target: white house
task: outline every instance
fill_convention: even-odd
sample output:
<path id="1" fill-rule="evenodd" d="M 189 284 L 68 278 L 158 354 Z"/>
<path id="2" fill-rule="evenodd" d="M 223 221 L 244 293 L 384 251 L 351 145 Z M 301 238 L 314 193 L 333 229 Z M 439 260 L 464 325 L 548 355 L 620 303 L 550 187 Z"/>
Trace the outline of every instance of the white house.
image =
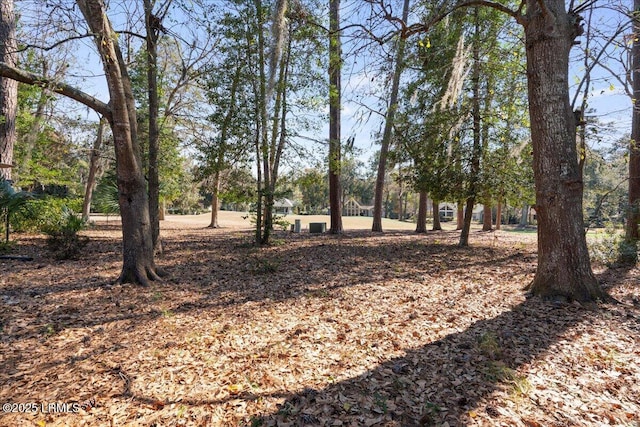
<path id="1" fill-rule="evenodd" d="M 290 200 L 286 198 L 281 198 L 283 199 L 279 199 L 274 202 L 274 213 L 279 214 L 285 215 L 289 214 L 293 214 L 293 211 L 294 203 Z"/>
<path id="2" fill-rule="evenodd" d="M 366 205 L 362 205 L 353 198 L 351 198 L 345 202 L 343 208 L 343 216 L 358 216 L 373 217 L 373 206 Z"/>

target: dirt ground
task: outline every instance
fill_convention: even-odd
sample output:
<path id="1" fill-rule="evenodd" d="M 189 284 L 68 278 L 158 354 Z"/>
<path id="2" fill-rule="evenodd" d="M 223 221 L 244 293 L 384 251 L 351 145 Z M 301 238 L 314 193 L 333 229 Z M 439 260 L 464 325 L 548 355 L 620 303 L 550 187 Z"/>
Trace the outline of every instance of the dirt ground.
<path id="1" fill-rule="evenodd" d="M 580 426 L 640 426 L 640 269 L 595 268 L 602 284 L 618 302 L 586 306 L 527 299 L 523 289 L 536 272 L 535 233 L 472 231 L 470 248 L 456 247 L 458 233 L 452 230 L 416 235 L 413 223 L 387 222 L 384 235 L 369 232 L 371 218 L 346 218 L 343 236 L 277 232 L 272 247 L 254 248 L 249 224 L 239 214 L 221 213 L 221 229 L 206 229 L 210 216 L 170 217 L 161 225 L 165 251 L 156 261 L 170 275 L 149 287 L 112 285 L 122 263 L 119 222 L 95 217 L 95 226 L 83 233 L 91 238 L 80 260 L 56 261 L 47 250 L 43 236 L 16 234 L 14 254 L 30 256 L 32 261 L 0 260 L 0 426 Z"/>

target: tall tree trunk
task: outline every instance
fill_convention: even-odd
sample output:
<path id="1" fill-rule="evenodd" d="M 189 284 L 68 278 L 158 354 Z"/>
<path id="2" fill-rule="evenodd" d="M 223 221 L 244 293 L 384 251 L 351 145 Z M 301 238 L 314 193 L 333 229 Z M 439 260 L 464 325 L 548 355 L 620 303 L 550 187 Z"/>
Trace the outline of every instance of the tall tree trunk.
<path id="1" fill-rule="evenodd" d="M 376 181 L 374 193 L 374 204 L 372 232 L 383 232 L 382 223 L 383 197 L 385 180 L 387 157 L 391 141 L 396 109 L 397 110 L 399 86 L 401 74 L 404 67 L 404 55 L 406 40 L 401 36 L 398 41 L 398 45 L 389 103 L 385 120 L 385 126 L 383 132 L 379 157 Z M 408 18 L 410 0 L 404 0 L 402 16 L 403 22 L 407 22 Z"/>
<path id="2" fill-rule="evenodd" d="M 159 18 L 153 15 L 153 8 L 155 4 L 155 0 L 144 0 L 145 25 L 146 31 L 147 75 L 147 90 L 149 107 L 148 154 L 148 176 L 149 210 L 152 234 L 152 243 L 154 248 L 160 251 L 162 250 L 159 238 L 160 231 L 159 218 L 159 173 L 158 164 L 160 131 L 159 126 L 159 102 L 157 76 L 157 45 L 159 37 Z"/>
<path id="3" fill-rule="evenodd" d="M 502 199 L 500 196 L 498 199 L 497 207 L 496 220 L 495 227 L 496 231 L 501 229 L 502 217 Z"/>
<path id="4" fill-rule="evenodd" d="M 456 230 L 461 230 L 463 229 L 464 221 L 464 201 L 460 199 L 457 203 L 456 210 Z"/>
<path id="5" fill-rule="evenodd" d="M 340 183 L 341 163 L 341 80 L 342 59 L 339 10 L 340 6 L 340 0 L 329 0 L 330 15 L 329 34 L 329 155 L 329 182 L 330 216 L 331 220 L 330 231 L 333 234 L 343 233 Z"/>
<path id="6" fill-rule="evenodd" d="M 477 7 L 474 10 L 474 28 L 473 53 L 472 90 L 473 94 L 472 103 L 473 131 L 473 142 L 471 162 L 469 174 L 469 186 L 467 190 L 467 196 L 463 227 L 460 235 L 459 246 L 464 247 L 469 246 L 469 236 L 474 204 L 477 190 L 480 170 L 480 162 L 482 154 L 480 99 L 480 55 L 479 34 L 480 30 L 479 11 Z"/>
<path id="7" fill-rule="evenodd" d="M 82 218 L 86 221 L 88 221 L 90 212 L 92 197 L 96 182 L 96 177 L 100 159 L 100 152 L 103 140 L 103 137 L 105 122 L 104 118 L 100 118 L 98 125 L 98 131 L 91 151 L 89 165 L 89 169 L 82 209 Z"/>
<path id="8" fill-rule="evenodd" d="M 271 225 L 271 219 L 263 216 L 265 198 L 270 188 L 269 156 L 267 136 L 267 126 L 268 122 L 267 113 L 267 85 L 265 67 L 265 50 L 263 5 L 261 0 L 255 0 L 254 3 L 258 20 L 257 25 L 258 44 L 257 48 L 258 58 L 258 102 L 256 107 L 258 110 L 257 120 L 258 144 L 256 156 L 256 160 L 258 168 L 258 195 L 256 217 L 256 244 L 259 245 L 264 241 L 264 230 L 270 229 Z M 262 165 L 262 171 L 259 170 Z"/>
<path id="9" fill-rule="evenodd" d="M 426 225 L 428 202 L 428 195 L 426 190 L 420 190 L 419 195 L 419 199 L 417 219 L 416 228 L 416 233 L 426 233 L 427 229 L 426 230 Z"/>
<path id="10" fill-rule="evenodd" d="M 148 285 L 150 280 L 159 279 L 155 264 L 146 185 L 142 171 L 140 149 L 137 139 L 136 117 L 135 104 L 131 84 L 121 52 L 117 43 L 118 39 L 107 17 L 104 3 L 100 0 L 77 0 L 78 5 L 94 37 L 98 52 L 101 58 L 106 76 L 110 96 L 111 116 L 109 120 L 114 139 L 120 212 L 122 220 L 123 246 L 123 267 L 118 282 L 122 283 L 131 282 Z"/>
<path id="11" fill-rule="evenodd" d="M 519 226 L 523 227 L 527 226 L 529 223 L 529 213 L 530 209 L 529 205 L 525 203 L 524 205 L 523 203 L 522 209 Z"/>
<path id="12" fill-rule="evenodd" d="M 631 137 L 629 151 L 629 177 L 628 192 L 629 204 L 626 227 L 626 241 L 632 245 L 637 246 L 640 236 L 639 230 L 640 218 L 640 103 L 639 105 L 640 90 L 640 19 L 637 14 L 640 9 L 640 0 L 634 0 L 634 12 L 633 26 L 634 34 L 632 50 L 632 86 L 634 102 L 632 114 L 632 124 Z M 629 262 L 637 262 L 637 254 L 634 256 L 623 257 L 622 261 Z"/>
<path id="13" fill-rule="evenodd" d="M 214 174 L 214 180 L 213 184 L 211 188 L 212 192 L 211 209 L 211 221 L 208 227 L 211 228 L 219 228 L 218 218 L 219 204 L 219 197 L 221 177 L 221 172 L 217 170 Z"/>
<path id="14" fill-rule="evenodd" d="M 439 207 L 440 201 L 434 198 L 432 202 L 433 220 L 433 225 L 432 229 L 433 231 L 437 231 L 442 230 L 441 224 L 440 222 Z"/>
<path id="15" fill-rule="evenodd" d="M 0 163 L 6 167 L 0 167 L 0 177 L 11 180 L 11 167 L 13 160 L 13 151 L 17 136 L 16 131 L 17 98 L 18 88 L 18 82 L 8 78 L 0 77 Z M 14 0 L 0 0 L 0 61 L 15 68 L 17 56 L 16 25 L 16 20 L 14 12 Z"/>
<path id="16" fill-rule="evenodd" d="M 220 142 L 215 165 L 214 180 L 212 187 L 212 200 L 211 205 L 212 213 L 209 228 L 219 228 L 218 220 L 219 202 L 219 198 L 221 183 L 221 175 L 222 171 L 225 167 L 225 157 L 228 145 L 227 143 L 228 131 L 232 124 L 232 119 L 235 113 L 237 92 L 242 70 L 242 64 L 238 63 L 232 82 L 229 96 L 230 100 L 228 109 L 220 129 Z"/>
<path id="17" fill-rule="evenodd" d="M 265 222 L 265 228 L 263 236 L 262 244 L 268 244 L 273 226 L 273 211 L 275 200 L 276 186 L 278 178 L 279 166 L 286 142 L 287 90 L 288 76 L 291 48 L 291 41 L 290 37 L 286 49 L 279 63 L 278 82 L 276 88 L 276 99 L 275 103 L 269 154 L 270 187 L 265 198 L 265 218 L 269 218 L 267 227 L 267 222 Z"/>
<path id="18" fill-rule="evenodd" d="M 527 58 L 528 93 L 533 151 L 533 164 L 536 193 L 536 208 L 538 227 L 538 265 L 535 276 L 529 288 L 532 293 L 541 297 L 585 301 L 604 299 L 606 295 L 600 287 L 592 272 L 584 231 L 582 206 L 583 182 L 578 163 L 578 155 L 576 147 L 576 124 L 569 100 L 568 81 L 568 66 L 570 50 L 576 37 L 581 34 L 578 17 L 567 13 L 564 0 L 528 0 L 525 28 L 525 38 Z"/>
<path id="19" fill-rule="evenodd" d="M 487 201 L 486 200 L 483 206 L 483 226 L 482 230 L 485 231 L 490 231 L 494 228 L 492 228 L 493 223 L 492 218 L 492 208 L 491 204 Z"/>

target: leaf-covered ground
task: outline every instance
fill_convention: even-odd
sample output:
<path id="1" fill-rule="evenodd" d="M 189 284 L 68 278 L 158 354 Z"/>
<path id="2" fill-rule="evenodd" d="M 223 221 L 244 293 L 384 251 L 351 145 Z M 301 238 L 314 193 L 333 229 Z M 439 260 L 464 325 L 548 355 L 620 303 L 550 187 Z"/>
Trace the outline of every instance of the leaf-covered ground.
<path id="1" fill-rule="evenodd" d="M 166 252 L 157 261 L 171 276 L 147 288 L 111 285 L 120 269 L 120 231 L 116 224 L 100 225 L 86 232 L 91 239 L 81 260 L 58 262 L 46 251 L 42 236 L 17 236 L 16 253 L 33 256 L 34 261 L 0 260 L 0 403 L 12 403 L 2 409 L 29 413 L 0 412 L 0 426 L 478 426 L 640 426 L 640 271 L 598 268 L 599 279 L 620 303 L 585 306 L 526 299 L 522 289 L 535 274 L 535 236 L 508 232 L 472 233 L 472 248 L 458 248 L 456 232 L 431 232 L 425 236 L 403 231 L 378 234 L 355 230 L 339 236 L 280 233 L 273 247 L 254 249 L 249 231 L 231 228 L 214 230 L 172 221 L 162 224 Z"/>

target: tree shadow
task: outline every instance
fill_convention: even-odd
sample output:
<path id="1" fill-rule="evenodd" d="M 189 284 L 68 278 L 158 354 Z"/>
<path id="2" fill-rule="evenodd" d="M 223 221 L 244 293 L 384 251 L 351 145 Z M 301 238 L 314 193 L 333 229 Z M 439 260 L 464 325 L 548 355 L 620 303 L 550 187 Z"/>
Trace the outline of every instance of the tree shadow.
<path id="1" fill-rule="evenodd" d="M 503 402 L 492 398 L 493 392 L 502 391 L 517 404 L 517 399 L 527 399 L 532 387 L 526 376 L 518 373 L 517 369 L 532 364 L 537 360 L 554 351 L 557 343 L 570 337 L 593 316 L 594 310 L 571 304 L 553 304 L 533 298 L 494 318 L 477 321 L 462 332 L 454 333 L 420 348 L 408 349 L 405 356 L 391 359 L 359 376 L 333 384 L 321 390 L 305 389 L 289 396 L 276 412 L 264 415 L 260 419 L 260 425 L 314 425 L 421 426 L 442 425 L 461 426 L 474 424 L 473 418 L 490 420 L 501 416 L 504 412 Z M 522 420 L 528 425 L 574 425 L 580 423 L 568 413 L 554 412 L 545 420 Z M 611 320 L 639 323 L 638 319 L 630 320 L 622 317 Z M 610 316 L 618 316 L 614 310 Z"/>

